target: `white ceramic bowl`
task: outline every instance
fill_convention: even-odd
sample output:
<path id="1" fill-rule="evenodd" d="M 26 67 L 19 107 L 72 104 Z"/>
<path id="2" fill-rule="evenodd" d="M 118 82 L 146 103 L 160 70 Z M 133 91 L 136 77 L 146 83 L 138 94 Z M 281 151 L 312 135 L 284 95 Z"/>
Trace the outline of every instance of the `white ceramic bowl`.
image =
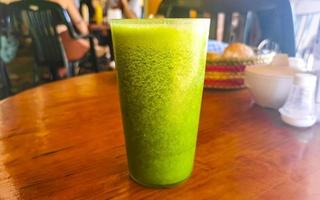
<path id="1" fill-rule="evenodd" d="M 258 65 L 254 66 L 250 66 L 246 68 L 245 75 L 245 83 L 249 90 L 253 98 L 257 104 L 263 107 L 277 109 L 281 107 L 285 102 L 291 89 L 295 73 L 295 71 L 293 68 L 276 66 L 264 65 Z"/>

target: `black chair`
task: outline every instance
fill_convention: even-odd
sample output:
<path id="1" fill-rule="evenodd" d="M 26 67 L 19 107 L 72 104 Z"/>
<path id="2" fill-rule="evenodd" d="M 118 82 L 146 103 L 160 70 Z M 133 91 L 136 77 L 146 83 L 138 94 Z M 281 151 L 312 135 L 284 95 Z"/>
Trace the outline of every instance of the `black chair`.
<path id="1" fill-rule="evenodd" d="M 10 95 L 11 93 L 11 85 L 10 80 L 8 74 L 7 67 L 4 61 L 3 61 L 0 56 L 0 73 L 2 85 L 2 97 L 6 97 Z M 9 6 L 5 5 L 7 4 L 0 3 L 0 36 L 7 34 L 7 29 L 9 22 L 9 14 L 8 10 Z M 2 45 L 1 44 L 1 39 L 0 42 L 0 49 Z"/>
<path id="2" fill-rule="evenodd" d="M 90 68 L 96 72 L 98 72 L 98 64 L 94 44 L 93 36 L 89 35 L 82 35 L 78 34 L 73 26 L 71 19 L 67 11 L 58 4 L 53 2 L 34 0 L 25 0 L 11 3 L 10 5 L 12 10 L 14 22 L 18 28 L 23 24 L 27 26 L 33 42 L 34 48 L 34 56 L 38 66 L 48 66 L 53 80 L 60 79 L 58 72 L 59 67 L 65 66 L 67 69 L 67 74 L 69 77 L 75 75 L 75 66 L 79 65 L 79 63 L 89 63 L 91 64 Z M 79 39 L 84 38 L 89 40 L 90 44 L 90 49 L 87 55 L 78 60 L 68 60 L 59 35 L 56 30 L 57 25 L 64 25 L 67 27 L 69 35 L 74 39 Z M 37 68 L 35 71 L 35 77 L 39 76 Z"/>
<path id="3" fill-rule="evenodd" d="M 164 0 L 161 5 L 157 13 L 166 17 L 186 17 L 187 10 L 182 14 L 179 9 L 183 8 L 186 9 L 194 9 L 204 13 L 209 13 L 211 17 L 211 21 L 210 38 L 217 39 L 217 28 L 218 14 L 223 13 L 224 15 L 223 42 L 242 42 L 251 45 L 257 45 L 255 44 L 251 44 L 249 39 L 251 34 L 254 32 L 254 19 L 257 19 L 260 25 L 261 35 L 260 41 L 264 39 L 268 39 L 279 44 L 281 51 L 290 55 L 291 56 L 295 56 L 295 40 L 292 11 L 289 0 L 209 0 L 203 0 L 199 1 L 183 0 L 178 1 Z M 242 25 L 240 30 L 237 32 L 242 34 L 242 36 L 235 37 L 235 33 L 232 27 L 232 19 L 234 14 L 238 14 Z"/>
<path id="4" fill-rule="evenodd" d="M 231 25 L 232 15 L 235 13 L 239 13 L 244 22 L 244 32 L 242 42 L 248 43 L 250 31 L 252 30 L 254 16 L 258 20 L 261 32 L 261 39 L 268 39 L 275 42 L 279 45 L 281 51 L 290 55 L 291 56 L 295 56 L 295 40 L 293 18 L 291 6 L 289 0 L 243 0 L 235 2 L 232 0 L 204 0 L 204 6 L 205 10 L 211 13 L 214 31 L 217 25 L 216 23 L 218 13 L 225 13 L 224 34 L 224 42 L 232 39 Z"/>

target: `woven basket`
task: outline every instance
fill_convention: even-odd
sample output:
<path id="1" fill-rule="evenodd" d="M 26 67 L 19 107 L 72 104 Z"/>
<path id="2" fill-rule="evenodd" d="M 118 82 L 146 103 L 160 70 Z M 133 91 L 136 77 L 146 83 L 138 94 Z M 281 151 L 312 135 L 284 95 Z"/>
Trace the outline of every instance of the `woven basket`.
<path id="1" fill-rule="evenodd" d="M 268 54 L 266 55 L 260 55 L 253 58 L 241 59 L 229 59 L 221 57 L 209 60 L 208 58 L 207 62 L 205 80 L 205 88 L 224 89 L 237 89 L 245 87 L 244 80 L 244 76 L 245 66 L 259 64 L 268 64 L 272 61 L 274 54 Z"/>

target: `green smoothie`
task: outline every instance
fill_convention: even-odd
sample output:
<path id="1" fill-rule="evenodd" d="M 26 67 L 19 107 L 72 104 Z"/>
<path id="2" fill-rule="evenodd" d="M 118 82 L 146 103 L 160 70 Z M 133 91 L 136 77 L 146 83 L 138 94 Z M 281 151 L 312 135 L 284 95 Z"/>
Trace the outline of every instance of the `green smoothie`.
<path id="1" fill-rule="evenodd" d="M 163 187 L 168 187 L 184 181 L 191 175 L 195 151 L 204 79 L 207 40 L 209 28 L 209 19 L 141 19 L 139 20 L 112 20 L 111 25 L 120 94 L 120 98 L 130 176 L 137 182 L 146 186 Z"/>

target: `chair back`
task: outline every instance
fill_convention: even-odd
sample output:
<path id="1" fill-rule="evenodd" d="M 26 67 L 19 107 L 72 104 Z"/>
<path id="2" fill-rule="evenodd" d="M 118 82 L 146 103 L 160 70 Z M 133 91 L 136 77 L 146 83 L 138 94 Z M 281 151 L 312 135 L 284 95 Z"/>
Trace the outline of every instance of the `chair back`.
<path id="1" fill-rule="evenodd" d="M 223 33 L 223 41 L 228 42 L 233 41 L 232 20 L 235 13 L 240 17 L 240 21 L 243 25 L 242 31 L 243 35 L 239 38 L 237 42 L 243 42 L 250 45 L 250 38 L 252 34 L 256 34 L 257 30 L 260 30 L 260 35 L 257 43 L 266 38 L 279 44 L 280 49 L 283 53 L 287 53 L 291 56 L 295 56 L 295 40 L 292 10 L 289 0 L 240 0 L 236 3 L 232 0 L 205 0 L 204 7 L 211 15 L 212 19 L 212 26 L 213 36 L 216 36 L 217 24 L 217 17 L 220 12 L 225 14 Z M 256 18 L 259 27 L 253 25 Z"/>
<path id="2" fill-rule="evenodd" d="M 189 17 L 185 15 L 177 16 L 181 13 L 175 11 L 180 5 L 187 4 L 190 6 L 183 6 L 183 8 L 192 8 L 199 9 L 204 13 L 208 13 L 211 18 L 210 39 L 220 39 L 225 42 L 242 42 L 251 45 L 255 45 L 264 39 L 268 39 L 278 43 L 282 52 L 287 53 L 292 56 L 295 55 L 295 45 L 293 21 L 291 6 L 289 0 L 237 0 L 236 2 L 233 0 L 203 0 L 199 1 L 181 0 L 173 1 L 167 0 L 162 3 L 159 10 L 160 14 L 163 13 L 165 17 Z M 223 16 L 223 27 L 218 30 L 218 20 L 222 14 Z M 259 32 L 257 41 L 254 43 L 249 39 Z M 234 28 L 234 20 L 235 18 L 238 24 L 237 29 Z M 254 22 L 255 18 L 258 22 L 258 26 L 255 26 Z M 223 38 L 217 38 L 220 34 Z M 223 30 L 221 34 L 219 30 Z M 189 2 L 194 2 L 193 4 Z"/>
<path id="3" fill-rule="evenodd" d="M 14 19 L 20 27 L 23 24 L 28 27 L 29 32 L 32 38 L 35 52 L 35 57 L 38 65 L 45 65 L 51 67 L 59 67 L 68 65 L 68 61 L 60 38 L 56 28 L 59 25 L 66 25 L 69 31 L 69 33 L 72 37 L 74 34 L 74 29 L 70 17 L 65 9 L 62 8 L 59 4 L 52 2 L 47 1 L 31 0 L 20 1 L 14 2 L 10 4 L 13 11 Z"/>

